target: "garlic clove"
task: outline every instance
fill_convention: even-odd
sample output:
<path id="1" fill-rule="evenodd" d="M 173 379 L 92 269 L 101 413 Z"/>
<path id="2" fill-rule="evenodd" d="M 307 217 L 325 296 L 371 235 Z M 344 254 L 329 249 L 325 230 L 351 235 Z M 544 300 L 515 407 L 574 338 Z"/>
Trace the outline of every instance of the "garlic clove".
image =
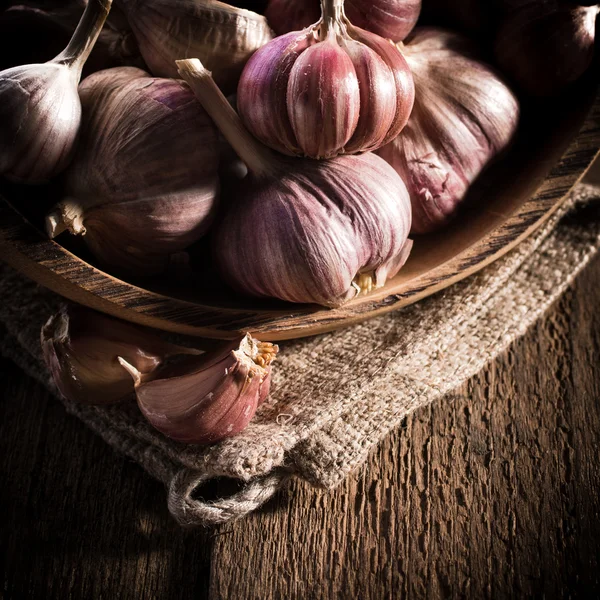
<path id="1" fill-rule="evenodd" d="M 350 57 L 344 52 L 332 37 L 323 42 L 312 46 L 302 53 L 295 62 L 290 73 L 287 94 L 287 110 L 292 128 L 299 145 L 307 156 L 315 158 L 329 158 L 338 154 L 353 135 L 359 121 L 360 101 L 359 83 Z"/>
<path id="2" fill-rule="evenodd" d="M 53 237 L 66 230 L 75 235 L 81 235 L 100 263 L 122 273 L 145 276 L 163 273 L 174 255 L 184 251 L 206 233 L 215 216 L 219 186 L 218 173 L 219 151 L 217 131 L 187 85 L 179 81 L 153 78 L 139 68 L 123 67 L 99 72 L 87 78 L 80 86 L 81 99 L 85 110 L 80 151 L 65 176 L 67 197 L 55 207 L 46 220 L 48 234 Z"/>
<path id="3" fill-rule="evenodd" d="M 118 356 L 124 356 L 141 373 L 147 375 L 156 369 L 166 357 L 181 354 L 199 354 L 197 350 L 172 345 L 141 329 L 81 307 L 70 306 L 50 318 L 41 331 L 41 342 L 44 358 L 54 381 L 63 396 L 74 402 L 89 404 L 108 404 L 117 402 L 131 395 L 134 390 L 131 379 L 118 362 Z"/>
<path id="4" fill-rule="evenodd" d="M 397 92 L 393 74 L 385 62 L 373 51 L 365 45 L 354 40 L 349 40 L 346 45 L 346 50 L 357 74 L 357 80 L 361 82 L 360 91 L 360 116 L 351 139 L 345 146 L 345 152 L 349 154 L 360 151 L 368 151 L 379 148 L 387 138 L 396 117 Z"/>
<path id="5" fill-rule="evenodd" d="M 171 438 L 184 443 L 209 444 L 237 434 L 246 428 L 259 406 L 268 395 L 271 367 L 279 348 L 269 343 L 260 342 L 247 335 L 241 339 L 214 353 L 167 367 L 149 375 L 145 375 L 123 358 L 118 359 L 134 380 L 138 404 L 143 414 L 154 427 Z"/>
<path id="6" fill-rule="evenodd" d="M 238 87 L 237 104 L 240 115 L 250 130 L 258 139 L 269 140 L 269 145 L 274 149 L 285 154 L 295 155 L 301 152 L 289 119 L 287 109 L 287 96 L 289 76 L 296 60 L 312 44 L 307 36 L 299 36 L 297 31 L 277 38 L 257 51 L 248 62 L 242 74 Z"/>
<path id="7" fill-rule="evenodd" d="M 240 9 L 215 0 L 118 0 L 117 4 L 127 16 L 143 57 L 152 73 L 156 76 L 167 78 L 178 78 L 174 60 L 187 57 L 200 57 L 213 74 L 219 86 L 227 93 L 234 91 L 245 64 L 255 51 L 273 38 L 273 34 L 263 16 L 248 10 Z"/>
<path id="8" fill-rule="evenodd" d="M 351 27 L 351 31 L 354 38 L 375 52 L 389 67 L 393 76 L 396 93 L 396 107 L 395 114 L 386 136 L 380 145 L 385 145 L 397 137 L 407 124 L 413 109 L 415 98 L 415 85 L 411 69 L 399 46 L 368 31 L 363 30 L 357 27 Z"/>

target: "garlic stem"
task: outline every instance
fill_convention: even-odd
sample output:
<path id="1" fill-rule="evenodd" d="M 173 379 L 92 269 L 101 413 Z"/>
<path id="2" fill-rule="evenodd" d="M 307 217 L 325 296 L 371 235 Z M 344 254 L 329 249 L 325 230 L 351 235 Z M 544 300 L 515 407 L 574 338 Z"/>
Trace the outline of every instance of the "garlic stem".
<path id="1" fill-rule="evenodd" d="M 65 65 L 71 68 L 80 75 L 84 65 L 88 58 L 102 30 L 111 8 L 112 0 L 89 0 L 82 17 L 66 49 L 54 59 L 51 62 Z"/>
<path id="2" fill-rule="evenodd" d="M 335 33 L 339 33 L 339 24 L 344 20 L 344 6 L 345 0 L 321 0 L 321 4 L 322 16 L 321 20 L 322 24 L 321 37 L 322 40 L 326 39 L 330 31 L 334 31 Z"/>
<path id="3" fill-rule="evenodd" d="M 199 60 L 194 58 L 176 61 L 180 76 L 187 82 L 202 105 L 221 131 L 223 135 L 254 176 L 261 177 L 270 177 L 277 171 L 278 160 L 274 154 L 251 135 L 244 126 L 240 119 L 212 78 L 211 72 L 206 69 Z"/>

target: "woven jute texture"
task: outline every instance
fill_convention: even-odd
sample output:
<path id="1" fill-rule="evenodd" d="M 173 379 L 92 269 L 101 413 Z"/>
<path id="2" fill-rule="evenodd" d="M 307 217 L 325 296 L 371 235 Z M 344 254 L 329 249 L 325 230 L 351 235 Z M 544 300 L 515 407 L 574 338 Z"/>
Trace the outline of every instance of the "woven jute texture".
<path id="1" fill-rule="evenodd" d="M 301 476 L 318 487 L 333 488 L 363 463 L 371 450 L 412 411 L 434 401 L 440 401 L 489 362 L 532 325 L 563 292 L 598 251 L 600 244 L 600 188 L 579 184 L 559 211 L 537 232 L 500 261 L 453 287 L 406 309 L 334 333 L 283 345 L 275 370 L 271 396 L 244 433 L 206 449 L 174 443 L 152 429 L 142 418 L 133 400 L 111 407 L 88 407 L 63 401 L 68 411 L 76 415 L 117 450 L 129 456 L 167 485 L 169 510 L 182 525 L 215 524 L 239 518 L 256 509 L 284 485 L 288 476 Z M 39 330 L 62 300 L 2 265 L 0 269 L 0 351 L 46 385 L 54 389 L 41 360 Z M 233 496 L 209 503 L 202 501 L 200 486 L 217 476 L 243 480 L 242 490 Z"/>

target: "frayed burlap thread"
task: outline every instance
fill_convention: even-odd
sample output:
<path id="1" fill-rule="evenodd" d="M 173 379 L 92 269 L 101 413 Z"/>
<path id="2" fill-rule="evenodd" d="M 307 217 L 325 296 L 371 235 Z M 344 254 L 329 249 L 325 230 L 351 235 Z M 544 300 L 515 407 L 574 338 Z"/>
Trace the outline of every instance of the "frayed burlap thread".
<path id="1" fill-rule="evenodd" d="M 140 414 L 134 400 L 110 407 L 88 407 L 63 401 L 68 411 L 76 415 L 116 449 L 132 458 L 167 486 L 169 510 L 182 525 L 217 524 L 237 519 L 257 509 L 282 487 L 290 476 L 300 476 L 320 487 L 333 488 L 364 463 L 370 451 L 411 412 L 434 401 L 450 401 L 450 393 L 478 372 L 537 321 L 597 253 L 600 245 L 600 188 L 580 184 L 544 226 L 504 258 L 470 278 L 418 304 L 340 331 L 301 341 L 285 343 L 275 369 L 271 396 L 244 433 L 207 449 L 174 443 L 152 429 Z M 40 359 L 39 329 L 62 300 L 4 266 L 0 268 L 0 352 L 56 392 Z M 210 502 L 204 501 L 199 491 L 211 478 L 226 477 L 240 480 L 244 484 L 237 494 Z"/>

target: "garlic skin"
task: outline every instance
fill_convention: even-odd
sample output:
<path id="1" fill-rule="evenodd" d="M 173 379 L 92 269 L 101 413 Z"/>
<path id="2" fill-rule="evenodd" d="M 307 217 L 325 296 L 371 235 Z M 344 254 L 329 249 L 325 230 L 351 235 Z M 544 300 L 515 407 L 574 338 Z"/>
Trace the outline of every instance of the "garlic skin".
<path id="1" fill-rule="evenodd" d="M 264 17 L 248 10 L 240 9 L 215 0 L 116 0 L 116 5 L 120 7 L 127 16 L 143 57 L 151 73 L 159 77 L 178 78 L 175 60 L 190 57 L 199 57 L 212 72 L 218 85 L 227 93 L 234 91 L 244 66 L 254 52 L 274 37 Z"/>
<path id="2" fill-rule="evenodd" d="M 90 0 L 78 26 L 67 48 L 49 63 L 14 67 L 0 72 L 0 174 L 14 181 L 26 183 L 39 183 L 47 181 L 61 172 L 71 160 L 79 132 L 81 121 L 81 106 L 77 91 L 77 87 L 83 67 L 99 35 L 110 9 L 112 0 Z"/>
<path id="3" fill-rule="evenodd" d="M 416 25 L 421 9 L 421 0 L 346 0 L 345 9 L 348 19 L 356 26 L 369 31 L 384 38 L 397 42 L 403 41 Z M 319 0 L 270 0 L 266 9 L 265 14 L 269 23 L 275 32 L 279 35 L 305 28 L 316 22 L 320 14 Z"/>
<path id="4" fill-rule="evenodd" d="M 129 372 L 135 383 L 136 396 L 140 410 L 152 426 L 169 437 L 179 442 L 206 445 L 235 435 L 245 429 L 259 406 L 269 394 L 271 366 L 279 349 L 272 344 L 258 341 L 247 335 L 219 351 L 172 365 L 146 375 L 124 358 L 119 359 L 122 366 Z"/>
<path id="5" fill-rule="evenodd" d="M 172 256 L 182 252 L 206 233 L 214 217 L 219 186 L 218 175 L 219 148 L 217 130 L 186 84 L 180 81 L 153 78 L 142 70 L 130 66 L 98 72 L 82 82 L 80 92 L 84 113 L 80 150 L 65 176 L 66 197 L 46 219 L 48 233 L 52 238 L 67 229 L 74 235 L 81 235 L 96 258 L 104 265 L 123 273 L 144 276 L 162 273 L 168 267 Z"/>
<path id="6" fill-rule="evenodd" d="M 238 194 L 214 232 L 215 259 L 223 278 L 236 290 L 257 297 L 272 297 L 299 303 L 314 303 L 329 307 L 340 306 L 362 293 L 366 294 L 382 286 L 399 271 L 407 258 L 413 243 L 407 239 L 411 224 L 411 206 L 406 187 L 395 171 L 380 158 L 372 154 L 339 157 L 325 161 L 290 159 L 276 155 L 256 141 L 244 127 L 199 61 L 178 61 L 181 76 L 188 82 L 225 137 L 248 167 L 249 175 L 240 184 Z"/>
<path id="7" fill-rule="evenodd" d="M 416 30 L 404 49 L 414 77 L 416 89 L 415 107 L 407 126 L 395 140 L 377 152 L 395 169 L 406 183 L 411 199 L 413 215 L 412 233 L 421 234 L 439 230 L 454 216 L 471 184 L 489 162 L 509 145 L 515 133 L 519 117 L 518 100 L 492 69 L 475 58 L 469 41 L 457 34 L 435 28 L 422 28 Z"/>
<path id="8" fill-rule="evenodd" d="M 524 91 L 537 96 L 549 96 L 557 93 L 580 78 L 590 68 L 594 55 L 596 20 L 600 9 L 600 5 L 580 6 L 568 3 L 531 1 L 527 3 L 521 1 L 503 0 L 510 7 L 496 35 L 495 48 L 495 55 L 499 65 Z"/>
<path id="9" fill-rule="evenodd" d="M 344 16 L 344 0 L 323 0 L 323 18 L 314 25 L 302 31 L 289 33 L 274 40 L 256 52 L 243 71 L 238 88 L 238 110 L 245 125 L 261 142 L 282 153 L 320 159 L 330 158 L 338 155 L 372 151 L 396 136 L 406 124 L 414 103 L 414 87 L 409 68 L 401 52 L 388 41 L 354 27 Z"/>
<path id="10" fill-rule="evenodd" d="M 45 361 L 56 385 L 65 398 L 74 402 L 95 405 L 103 405 L 115 403 L 132 395 L 134 390 L 132 379 L 119 363 L 118 356 L 125 357 L 141 374 L 148 375 L 158 368 L 166 357 L 185 354 L 201 354 L 196 350 L 172 345 L 141 329 L 85 308 L 72 305 L 51 317 L 41 331 L 41 344 Z"/>

